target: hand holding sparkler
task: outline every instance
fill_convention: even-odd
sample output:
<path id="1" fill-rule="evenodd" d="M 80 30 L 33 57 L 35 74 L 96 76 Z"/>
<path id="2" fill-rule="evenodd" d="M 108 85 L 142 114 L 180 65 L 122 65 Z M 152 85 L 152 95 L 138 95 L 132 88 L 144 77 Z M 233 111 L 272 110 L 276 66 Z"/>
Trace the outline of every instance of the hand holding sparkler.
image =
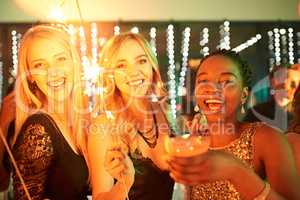
<path id="1" fill-rule="evenodd" d="M 120 183 L 122 184 L 127 199 L 129 200 L 128 193 L 129 189 L 130 189 L 134 182 L 135 169 L 131 160 L 128 156 L 127 154 L 128 150 L 125 146 L 124 149 L 119 135 L 117 133 L 111 135 L 111 144 L 107 151 L 105 155 L 105 160 L 104 162 L 105 168 L 110 175 Z"/>

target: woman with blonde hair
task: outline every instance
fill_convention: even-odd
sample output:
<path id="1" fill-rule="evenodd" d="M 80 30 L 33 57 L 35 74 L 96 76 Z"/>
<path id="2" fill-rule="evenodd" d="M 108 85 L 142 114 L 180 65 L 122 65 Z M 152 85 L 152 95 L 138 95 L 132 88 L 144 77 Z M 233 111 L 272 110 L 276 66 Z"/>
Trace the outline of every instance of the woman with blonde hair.
<path id="1" fill-rule="evenodd" d="M 71 43 L 69 35 L 62 27 L 46 25 L 38 25 L 28 30 L 22 39 L 19 51 L 18 66 L 16 81 L 16 132 L 13 138 L 12 148 L 14 157 L 19 170 L 24 181 L 17 175 L 16 170 L 13 170 L 14 199 L 25 199 L 25 189 L 26 187 L 32 199 L 86 199 L 88 188 L 88 171 L 86 158 L 86 136 L 84 126 L 89 118 L 85 118 L 86 107 L 81 85 L 81 68 L 80 60 L 75 48 Z"/>
<path id="2" fill-rule="evenodd" d="M 170 199 L 172 191 L 172 182 L 167 173 L 160 170 L 166 168 L 160 157 L 163 151 L 162 139 L 169 134 L 169 129 L 164 113 L 166 107 L 165 100 L 166 95 L 159 71 L 157 60 L 148 42 L 140 34 L 124 33 L 111 38 L 102 49 L 100 63 L 104 73 L 104 84 L 100 100 L 100 104 L 95 111 L 97 116 L 93 118 L 95 127 L 91 131 L 88 138 L 88 150 L 90 162 L 92 188 L 93 192 L 93 198 L 98 199 L 131 199 L 148 200 L 152 199 L 161 200 Z"/>

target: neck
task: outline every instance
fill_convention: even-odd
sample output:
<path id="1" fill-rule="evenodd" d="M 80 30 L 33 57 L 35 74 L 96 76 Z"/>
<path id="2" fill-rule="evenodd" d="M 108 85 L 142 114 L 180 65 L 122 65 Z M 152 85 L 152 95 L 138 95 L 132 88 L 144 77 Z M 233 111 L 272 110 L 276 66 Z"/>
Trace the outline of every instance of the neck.
<path id="1" fill-rule="evenodd" d="M 152 115 L 152 110 L 150 102 L 148 98 L 146 97 L 131 98 L 125 97 L 123 95 L 124 102 L 127 107 L 128 105 L 128 109 L 134 118 L 140 119 Z"/>
<path id="2" fill-rule="evenodd" d="M 126 98 L 123 97 L 125 105 L 126 105 L 130 114 L 130 116 L 136 123 L 136 128 L 141 131 L 144 132 L 149 130 L 152 129 L 153 125 L 153 111 L 149 99 L 145 97 L 139 98 L 132 98 L 129 100 L 125 97 Z"/>
<path id="3" fill-rule="evenodd" d="M 237 120 L 227 121 L 221 121 L 221 120 L 217 122 L 211 122 L 213 123 L 208 122 L 208 124 L 211 140 L 211 147 L 221 147 L 225 146 L 231 142 L 232 141 L 239 137 L 240 133 L 240 124 Z"/>
<path id="4" fill-rule="evenodd" d="M 54 101 L 48 101 L 45 106 L 45 108 L 46 112 L 62 121 L 66 121 L 68 118 L 68 105 L 67 100 L 66 100 L 62 102 Z"/>

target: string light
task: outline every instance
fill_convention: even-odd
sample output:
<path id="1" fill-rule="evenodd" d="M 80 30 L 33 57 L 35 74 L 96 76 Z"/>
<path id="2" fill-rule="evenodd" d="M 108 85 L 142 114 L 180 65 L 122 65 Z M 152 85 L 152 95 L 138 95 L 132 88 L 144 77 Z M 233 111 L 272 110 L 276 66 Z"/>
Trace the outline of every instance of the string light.
<path id="1" fill-rule="evenodd" d="M 231 50 L 236 52 L 237 52 L 237 53 L 242 51 L 247 48 L 253 45 L 259 41 L 262 37 L 261 34 L 258 34 L 254 37 L 253 37 L 245 42 L 234 48 Z"/>
<path id="2" fill-rule="evenodd" d="M 140 33 L 139 32 L 138 26 L 137 28 L 136 26 L 132 28 L 131 31 L 132 33 L 136 34 Z"/>
<path id="3" fill-rule="evenodd" d="M 280 40 L 280 35 L 279 30 L 278 28 L 274 28 L 273 32 L 274 32 L 275 39 L 274 40 L 275 44 L 274 42 L 275 50 L 275 63 L 276 65 L 280 65 L 281 63 L 281 55 Z"/>
<path id="4" fill-rule="evenodd" d="M 275 60 L 274 55 L 275 54 L 274 49 L 274 36 L 273 31 L 268 31 L 268 38 L 269 38 L 268 42 L 269 56 L 270 56 L 269 61 L 269 71 L 273 71 L 272 70 L 275 64 Z"/>
<path id="5" fill-rule="evenodd" d="M 217 48 L 222 50 L 223 49 L 229 50 L 230 48 L 230 23 L 229 21 L 225 21 L 220 27 L 220 32 L 219 30 L 220 36 L 220 42 L 218 46 L 217 47 Z"/>
<path id="6" fill-rule="evenodd" d="M 170 100 L 171 114 L 174 119 L 176 119 L 176 82 L 175 77 L 176 79 L 175 71 L 176 73 L 175 69 L 174 44 L 175 46 L 174 39 L 174 26 L 172 25 L 168 25 L 167 32 L 167 53 L 169 61 L 169 65 L 167 74 L 168 74 L 169 79 L 168 83 L 169 89 L 169 98 Z"/>
<path id="7" fill-rule="evenodd" d="M 17 70 L 18 62 L 18 35 L 16 30 L 14 30 L 11 32 L 12 38 L 12 55 L 13 67 L 11 71 L 11 75 L 15 78 Z"/>
<path id="8" fill-rule="evenodd" d="M 283 28 L 279 30 L 281 43 L 281 57 L 282 63 L 287 63 L 288 59 L 287 58 L 288 53 L 287 48 L 287 44 L 288 46 L 286 34 L 287 33 L 286 29 L 283 29 Z"/>
<path id="9" fill-rule="evenodd" d="M 200 53 L 201 54 L 204 56 L 208 55 L 209 53 L 209 47 L 207 46 L 209 41 L 209 29 L 207 28 L 203 28 L 203 30 L 202 30 L 200 35 L 201 35 L 200 43 L 199 43 L 201 48 Z"/>
<path id="10" fill-rule="evenodd" d="M 294 64 L 294 46 L 293 35 L 294 37 L 293 30 L 294 32 L 293 28 L 289 28 L 288 31 L 288 52 L 289 62 L 290 64 Z"/>
<path id="11" fill-rule="evenodd" d="M 115 26 L 114 27 L 114 35 L 119 35 L 120 34 L 120 30 L 121 30 L 119 26 L 117 25 Z"/>
<path id="12" fill-rule="evenodd" d="M 150 34 L 149 32 L 150 38 L 150 44 L 153 51 L 155 55 L 156 56 L 157 56 L 156 41 L 156 31 L 157 31 L 155 27 L 152 27 L 150 30 Z"/>
<path id="13" fill-rule="evenodd" d="M 189 45 L 191 32 L 191 28 L 190 27 L 186 27 L 182 33 L 183 36 L 181 54 L 182 52 L 182 65 L 180 74 L 178 90 L 178 94 L 179 96 L 183 96 L 186 95 L 186 89 L 184 88 L 186 72 L 187 70 L 188 61 L 189 49 Z"/>
<path id="14" fill-rule="evenodd" d="M 97 64 L 98 56 L 98 41 L 97 37 L 98 33 L 97 29 L 97 25 L 96 23 L 92 23 L 91 26 L 91 35 L 92 51 L 92 64 L 95 65 Z"/>

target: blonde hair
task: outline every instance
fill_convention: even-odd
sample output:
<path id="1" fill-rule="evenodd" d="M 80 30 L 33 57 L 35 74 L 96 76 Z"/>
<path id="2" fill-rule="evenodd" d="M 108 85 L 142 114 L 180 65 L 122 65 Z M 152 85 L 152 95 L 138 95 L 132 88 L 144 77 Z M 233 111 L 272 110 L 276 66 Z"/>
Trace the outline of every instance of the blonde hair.
<path id="1" fill-rule="evenodd" d="M 71 110 L 68 110 L 70 118 L 68 116 L 68 125 L 73 126 L 73 131 L 71 135 L 71 139 L 76 147 L 85 158 L 87 158 L 86 153 L 86 138 L 87 136 L 85 131 L 83 122 L 87 122 L 88 119 L 82 111 L 86 111 L 86 105 L 83 94 L 83 89 L 81 85 L 81 78 L 82 68 L 79 56 L 75 48 L 71 43 L 69 35 L 66 31 L 58 27 L 47 25 L 37 25 L 26 32 L 22 39 L 19 50 L 18 65 L 15 90 L 16 90 L 16 130 L 13 140 L 13 144 L 15 143 L 23 124 L 28 117 L 36 112 L 40 111 L 42 109 L 45 99 L 33 91 L 32 87 L 30 85 L 29 76 L 29 67 L 27 62 L 28 52 L 31 43 L 37 38 L 44 38 L 49 39 L 49 42 L 54 40 L 60 43 L 70 52 L 74 68 L 74 85 L 71 94 Z M 76 83 L 76 90 L 74 87 Z"/>
<path id="2" fill-rule="evenodd" d="M 102 67 L 114 68 L 115 60 L 114 58 L 118 52 L 120 48 L 125 42 L 129 40 L 133 40 L 135 41 L 141 46 L 145 53 L 148 59 L 152 66 L 153 70 L 153 81 L 155 88 L 152 89 L 155 91 L 153 91 L 156 96 L 160 99 L 166 96 L 166 91 L 163 84 L 160 73 L 157 59 L 149 43 L 143 36 L 139 34 L 135 34 L 130 32 L 125 32 L 127 33 L 122 33 L 118 35 L 113 36 L 112 38 L 107 41 L 101 51 L 101 55 L 99 61 L 99 65 Z"/>

